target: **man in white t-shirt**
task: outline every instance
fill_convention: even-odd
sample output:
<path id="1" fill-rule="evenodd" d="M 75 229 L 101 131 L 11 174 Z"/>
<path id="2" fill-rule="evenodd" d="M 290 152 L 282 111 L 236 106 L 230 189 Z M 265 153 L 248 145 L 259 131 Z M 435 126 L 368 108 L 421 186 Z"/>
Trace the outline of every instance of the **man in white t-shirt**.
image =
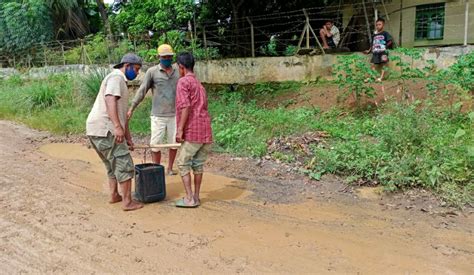
<path id="1" fill-rule="evenodd" d="M 135 79 L 142 65 L 142 59 L 135 54 L 129 53 L 122 58 L 121 63 L 114 66 L 114 70 L 104 78 L 92 109 L 88 116 L 86 124 L 86 133 L 90 140 L 93 147 L 103 162 L 106 168 L 109 181 L 110 193 L 110 203 L 122 202 L 122 209 L 125 211 L 135 210 L 143 207 L 142 204 L 132 200 L 131 193 L 131 180 L 134 175 L 134 165 L 129 150 L 130 147 L 133 151 L 133 144 L 128 125 L 127 115 L 128 99 L 129 94 L 126 81 Z M 118 185 L 120 185 L 122 196 L 118 192 Z"/>

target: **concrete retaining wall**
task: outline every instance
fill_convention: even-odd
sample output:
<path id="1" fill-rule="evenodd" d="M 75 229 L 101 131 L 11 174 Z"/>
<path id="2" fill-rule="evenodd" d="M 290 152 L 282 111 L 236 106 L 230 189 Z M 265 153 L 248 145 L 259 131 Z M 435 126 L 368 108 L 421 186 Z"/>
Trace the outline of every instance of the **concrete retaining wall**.
<path id="1" fill-rule="evenodd" d="M 337 60 L 337 55 L 329 55 L 277 57 L 240 58 L 203 61 L 197 62 L 195 69 L 197 75 L 203 83 L 220 84 L 252 84 L 258 82 L 306 81 L 316 80 L 320 78 L 332 79 L 332 66 Z M 97 66 L 81 65 L 69 65 L 65 66 L 55 66 L 36 68 L 31 69 L 27 72 L 22 74 L 15 69 L 7 68 L 0 68 L 0 78 L 5 78 L 16 74 L 20 74 L 22 78 L 44 78 L 52 74 L 65 73 L 80 74 L 85 74 L 98 68 Z M 415 62 L 415 66 L 422 68 L 426 65 L 426 60 L 434 60 L 435 64 L 438 69 L 446 68 L 455 63 L 458 57 L 469 52 L 474 51 L 474 45 L 466 47 L 456 47 L 434 48 L 426 49 L 422 59 Z M 143 66 L 145 71 L 150 66 Z M 145 75 L 141 73 L 139 79 Z M 103 69 L 111 69 L 106 67 Z"/>

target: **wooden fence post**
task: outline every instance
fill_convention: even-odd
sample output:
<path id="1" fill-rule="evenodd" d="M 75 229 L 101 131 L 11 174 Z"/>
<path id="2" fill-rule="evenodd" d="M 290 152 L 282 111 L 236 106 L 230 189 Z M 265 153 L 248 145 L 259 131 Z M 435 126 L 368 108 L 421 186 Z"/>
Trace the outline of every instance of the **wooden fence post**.
<path id="1" fill-rule="evenodd" d="M 85 51 L 84 47 L 84 43 L 82 38 L 80 41 L 81 45 L 81 63 L 85 65 L 85 56 L 84 51 Z"/>
<path id="2" fill-rule="evenodd" d="M 255 58 L 255 49 L 254 32 L 254 28 L 253 24 L 249 18 L 247 16 L 246 18 L 247 20 L 250 25 L 251 29 L 251 45 L 252 57 Z"/>
<path id="3" fill-rule="evenodd" d="M 370 44 L 372 44 L 372 36 L 370 30 L 370 25 L 369 21 L 366 7 L 365 2 L 365 0 L 362 0 L 363 9 L 366 23 L 367 27 L 367 31 L 368 37 Z"/>
<path id="4" fill-rule="evenodd" d="M 464 34 L 464 41 L 463 45 L 466 46 L 467 46 L 468 42 L 468 35 L 469 17 L 469 0 L 465 0 L 465 11 Z"/>
<path id="5" fill-rule="evenodd" d="M 310 36 L 309 29 L 310 23 L 309 16 L 307 14 L 305 9 L 303 9 L 304 14 L 305 14 L 307 30 L 306 35 L 306 48 L 310 48 Z"/>
<path id="6" fill-rule="evenodd" d="M 303 9 L 303 12 L 305 16 L 306 20 L 305 26 L 301 37 L 298 45 L 298 51 L 299 51 L 302 41 L 304 37 L 305 31 L 306 33 L 306 48 L 309 49 L 310 47 L 309 42 L 309 38 L 310 32 L 312 33 L 315 39 L 317 44 L 321 51 L 324 56 L 325 54 L 325 53 L 324 49 L 318 39 L 318 37 L 314 30 L 310 24 L 310 21 L 309 16 L 306 10 L 307 9 Z"/>
<path id="7" fill-rule="evenodd" d="M 44 65 L 45 67 L 48 66 L 47 59 L 47 50 L 46 46 L 43 46 L 44 60 Z"/>
<path id="8" fill-rule="evenodd" d="M 63 60 L 63 65 L 66 65 L 65 53 L 64 46 L 61 42 L 57 42 L 59 43 L 61 47 L 61 51 Z"/>
<path id="9" fill-rule="evenodd" d="M 205 26 L 203 26 L 203 38 L 204 44 L 206 55 L 206 60 L 208 57 L 208 49 L 207 45 L 206 32 Z"/>

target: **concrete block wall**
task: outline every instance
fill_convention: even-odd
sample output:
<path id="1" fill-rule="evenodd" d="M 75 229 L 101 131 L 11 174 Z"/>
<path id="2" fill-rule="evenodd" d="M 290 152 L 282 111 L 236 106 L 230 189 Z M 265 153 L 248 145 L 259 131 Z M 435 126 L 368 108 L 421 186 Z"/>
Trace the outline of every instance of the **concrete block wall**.
<path id="1" fill-rule="evenodd" d="M 321 78 L 328 79 L 332 79 L 332 67 L 337 61 L 337 55 L 329 54 L 325 55 L 306 56 L 274 57 L 242 58 L 202 61 L 196 62 L 195 71 L 202 83 L 219 84 L 251 84 L 259 82 L 306 81 L 312 81 Z M 417 61 L 413 64 L 421 69 L 426 65 L 426 60 L 434 60 L 435 64 L 438 69 L 446 68 L 455 63 L 458 57 L 464 54 L 474 51 L 474 44 L 466 47 L 459 46 L 439 48 L 429 48 L 425 50 L 422 60 Z M 66 66 L 55 66 L 36 68 L 31 69 L 27 72 L 20 75 L 24 78 L 44 78 L 52 74 L 65 73 L 69 73 L 77 75 L 82 75 L 99 68 L 93 65 L 68 65 Z M 17 74 L 21 74 L 17 70 L 9 68 L 0 68 L 0 78 L 4 78 Z M 144 76 L 144 72 L 149 68 L 150 64 L 143 66 L 143 71 L 132 85 L 139 85 L 140 79 Z M 112 67 L 105 67 L 104 70 L 110 70 Z M 371 57 L 367 56 L 367 63 Z"/>

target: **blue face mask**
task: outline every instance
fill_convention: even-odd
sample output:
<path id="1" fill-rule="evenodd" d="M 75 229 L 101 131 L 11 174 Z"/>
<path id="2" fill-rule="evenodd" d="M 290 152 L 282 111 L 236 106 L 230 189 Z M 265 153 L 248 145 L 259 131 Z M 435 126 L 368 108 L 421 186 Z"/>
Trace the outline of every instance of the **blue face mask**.
<path id="1" fill-rule="evenodd" d="M 137 74 L 134 69 L 133 66 L 131 66 L 126 68 L 125 75 L 128 80 L 134 80 L 137 76 Z"/>
<path id="2" fill-rule="evenodd" d="M 171 67 L 172 63 L 172 60 L 170 59 L 160 59 L 160 63 L 166 68 L 167 68 Z"/>

